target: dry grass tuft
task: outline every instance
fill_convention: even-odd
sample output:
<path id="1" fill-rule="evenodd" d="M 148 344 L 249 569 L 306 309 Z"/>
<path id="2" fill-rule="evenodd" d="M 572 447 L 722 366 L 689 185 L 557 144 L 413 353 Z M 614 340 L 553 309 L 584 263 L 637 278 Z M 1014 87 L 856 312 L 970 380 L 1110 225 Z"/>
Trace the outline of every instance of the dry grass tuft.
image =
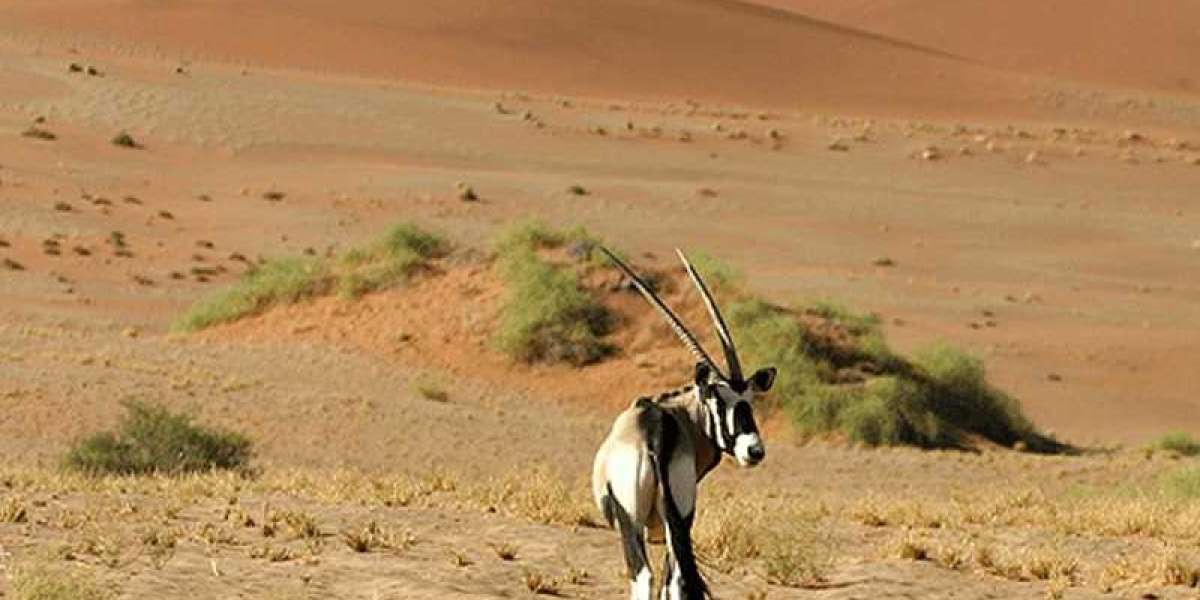
<path id="1" fill-rule="evenodd" d="M 0 503 L 0 523 L 23 523 L 28 521 L 28 511 L 23 500 L 15 495 L 10 495 Z"/>
<path id="2" fill-rule="evenodd" d="M 500 510 L 543 524 L 589 527 L 598 527 L 602 524 L 596 519 L 596 510 L 586 491 L 587 487 L 581 484 L 570 484 L 544 468 L 537 468 L 528 473 L 516 473 L 484 483 L 470 490 L 469 495 L 485 508 Z"/>
<path id="3" fill-rule="evenodd" d="M 527 589 L 533 594 L 558 596 L 561 595 L 561 584 L 557 579 L 535 571 L 530 570 L 526 570 L 523 575 L 523 580 Z"/>
<path id="4" fill-rule="evenodd" d="M 82 569 L 56 563 L 47 558 L 35 561 L 20 563 L 11 568 L 11 589 L 15 600 L 108 600 L 116 598 L 116 594 L 109 588 L 100 583 L 86 571 Z"/>
<path id="5" fill-rule="evenodd" d="M 414 379 L 411 383 L 411 390 L 420 397 L 433 402 L 445 403 L 449 401 L 449 393 L 445 390 L 444 383 L 441 378 L 430 375 L 422 375 Z"/>
<path id="6" fill-rule="evenodd" d="M 513 561 L 517 559 L 518 555 L 518 548 L 514 545 L 508 542 L 504 542 L 500 543 L 488 543 L 489 546 L 494 552 L 498 558 L 504 561 Z"/>

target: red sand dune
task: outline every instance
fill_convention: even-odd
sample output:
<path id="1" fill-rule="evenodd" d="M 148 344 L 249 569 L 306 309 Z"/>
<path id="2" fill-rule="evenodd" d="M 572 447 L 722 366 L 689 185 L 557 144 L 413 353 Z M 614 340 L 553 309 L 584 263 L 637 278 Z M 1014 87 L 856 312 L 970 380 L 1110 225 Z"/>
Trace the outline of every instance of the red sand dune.
<path id="1" fill-rule="evenodd" d="M 937 49 L 995 66 L 1098 83 L 1200 94 L 1200 3 L 1190 0 L 755 0 L 756 2 Z"/>
<path id="2" fill-rule="evenodd" d="M 758 106 L 869 109 L 875 112 L 938 113 L 1011 107 L 1023 96 L 1017 79 L 940 53 L 779 10 L 727 0 L 461 0 L 432 2 L 413 0 L 363 0 L 333 3 L 326 0 L 182 0 L 167 2 L 144 0 L 66 0 L 42 3 L 0 0 L 0 20 L 36 28 L 69 44 L 79 40 L 111 40 L 139 47 L 151 45 L 169 56 L 194 57 L 383 77 L 459 87 L 534 91 L 600 97 L 717 100 Z"/>

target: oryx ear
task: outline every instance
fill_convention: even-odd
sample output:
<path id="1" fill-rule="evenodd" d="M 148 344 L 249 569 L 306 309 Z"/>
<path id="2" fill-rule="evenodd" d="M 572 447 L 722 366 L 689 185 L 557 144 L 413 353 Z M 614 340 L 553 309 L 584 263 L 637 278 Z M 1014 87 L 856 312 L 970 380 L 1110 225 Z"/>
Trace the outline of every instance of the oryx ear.
<path id="1" fill-rule="evenodd" d="M 763 393 L 768 391 L 773 385 L 776 375 L 776 368 L 772 367 L 757 370 L 750 379 L 751 386 L 756 392 Z"/>
<path id="2" fill-rule="evenodd" d="M 696 363 L 695 370 L 695 384 L 699 387 L 703 388 L 710 383 L 711 369 L 710 365 L 702 361 Z"/>

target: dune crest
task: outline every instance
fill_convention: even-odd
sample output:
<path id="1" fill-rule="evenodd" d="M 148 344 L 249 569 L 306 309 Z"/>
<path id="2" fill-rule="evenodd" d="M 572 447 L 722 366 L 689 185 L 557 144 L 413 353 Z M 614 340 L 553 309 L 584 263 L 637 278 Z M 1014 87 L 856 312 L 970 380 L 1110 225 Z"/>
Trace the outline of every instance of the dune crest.
<path id="1" fill-rule="evenodd" d="M 166 55 L 351 74 L 455 87 L 519 90 L 600 97 L 709 100 L 759 106 L 855 109 L 898 113 L 897 107 L 924 112 L 992 109 L 1017 102 L 1023 85 L 1014 78 L 915 45 L 780 11 L 728 0 L 687 1 L 681 0 L 518 0 L 500 3 L 483 0 L 457 0 L 437 3 L 375 0 L 335 4 L 314 0 L 285 1 L 193 0 L 167 3 L 126 1 L 31 3 L 0 1 L 2 20 L 71 40 L 85 39 L 154 48 Z"/>

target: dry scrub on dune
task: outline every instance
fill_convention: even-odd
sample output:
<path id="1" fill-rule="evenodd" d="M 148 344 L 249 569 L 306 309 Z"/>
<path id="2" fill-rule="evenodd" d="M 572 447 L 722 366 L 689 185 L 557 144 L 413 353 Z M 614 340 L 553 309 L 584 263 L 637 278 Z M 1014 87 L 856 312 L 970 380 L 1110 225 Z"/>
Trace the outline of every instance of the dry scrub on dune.
<path id="1" fill-rule="evenodd" d="M 173 326 L 180 331 L 195 331 L 263 312 L 274 306 L 298 302 L 335 291 L 346 297 L 354 297 L 402 283 L 435 258 L 442 256 L 449 251 L 449 245 L 444 239 L 410 224 L 400 224 L 389 229 L 382 238 L 365 246 L 347 251 L 337 262 L 308 257 L 277 259 L 256 267 L 233 287 L 194 305 Z"/>
<path id="2" fill-rule="evenodd" d="M 987 382 L 982 360 L 945 345 L 932 346 L 909 359 L 889 349 L 876 317 L 856 314 L 827 301 L 787 309 L 770 303 L 748 292 L 738 271 L 698 251 L 694 263 L 729 306 L 729 317 L 742 351 L 755 363 L 776 365 L 781 375 L 772 396 L 803 435 L 834 435 L 866 446 L 908 444 L 924 447 L 968 447 L 982 441 L 1041 452 L 1065 451 L 1070 448 L 1039 434 L 1023 414 L 1017 401 Z M 586 283 L 606 279 L 589 276 L 609 267 L 596 250 L 599 241 L 584 229 L 556 230 L 535 222 L 521 222 L 502 234 L 495 245 L 494 266 L 505 287 L 494 335 L 494 347 L 518 362 L 566 363 L 582 367 L 604 359 L 615 350 L 607 338 L 616 324 L 605 300 L 617 289 L 605 284 Z M 262 312 L 273 306 L 336 292 L 349 299 L 398 284 L 451 252 L 443 238 L 407 224 L 392 228 L 383 238 L 334 259 L 301 258 L 271 261 L 254 270 L 233 288 L 196 305 L 175 324 L 178 330 L 191 331 Z M 651 285 L 673 285 L 677 272 L 644 270 Z M 426 397 L 439 400 L 444 395 L 433 389 Z"/>
<path id="3" fill-rule="evenodd" d="M 850 440 L 869 445 L 910 444 L 925 447 L 954 447 L 971 445 L 976 437 L 1007 446 L 1021 445 L 1037 451 L 1059 451 L 1065 447 L 1037 433 L 1014 399 L 987 383 L 982 361 L 954 348 L 940 344 L 918 353 L 914 359 L 903 358 L 889 349 L 875 316 L 859 315 L 826 301 L 790 309 L 771 304 L 739 288 L 737 271 L 706 257 L 696 268 L 715 282 L 716 293 L 734 297 L 728 314 L 741 351 L 755 364 L 774 364 L 782 374 L 771 396 L 788 412 L 799 431 L 808 435 L 838 433 Z"/>
<path id="4" fill-rule="evenodd" d="M 526 362 L 565 362 L 577 365 L 584 365 L 597 361 L 610 352 L 612 348 L 600 338 L 610 330 L 610 317 L 605 307 L 581 286 L 578 273 L 570 266 L 559 264 L 541 255 L 538 251 L 559 249 L 570 244 L 568 251 L 585 264 L 591 261 L 595 241 L 583 230 L 565 233 L 552 230 L 536 223 L 520 224 L 505 234 L 497 245 L 497 258 L 506 289 L 496 341 L 498 348 L 515 359 Z"/>

